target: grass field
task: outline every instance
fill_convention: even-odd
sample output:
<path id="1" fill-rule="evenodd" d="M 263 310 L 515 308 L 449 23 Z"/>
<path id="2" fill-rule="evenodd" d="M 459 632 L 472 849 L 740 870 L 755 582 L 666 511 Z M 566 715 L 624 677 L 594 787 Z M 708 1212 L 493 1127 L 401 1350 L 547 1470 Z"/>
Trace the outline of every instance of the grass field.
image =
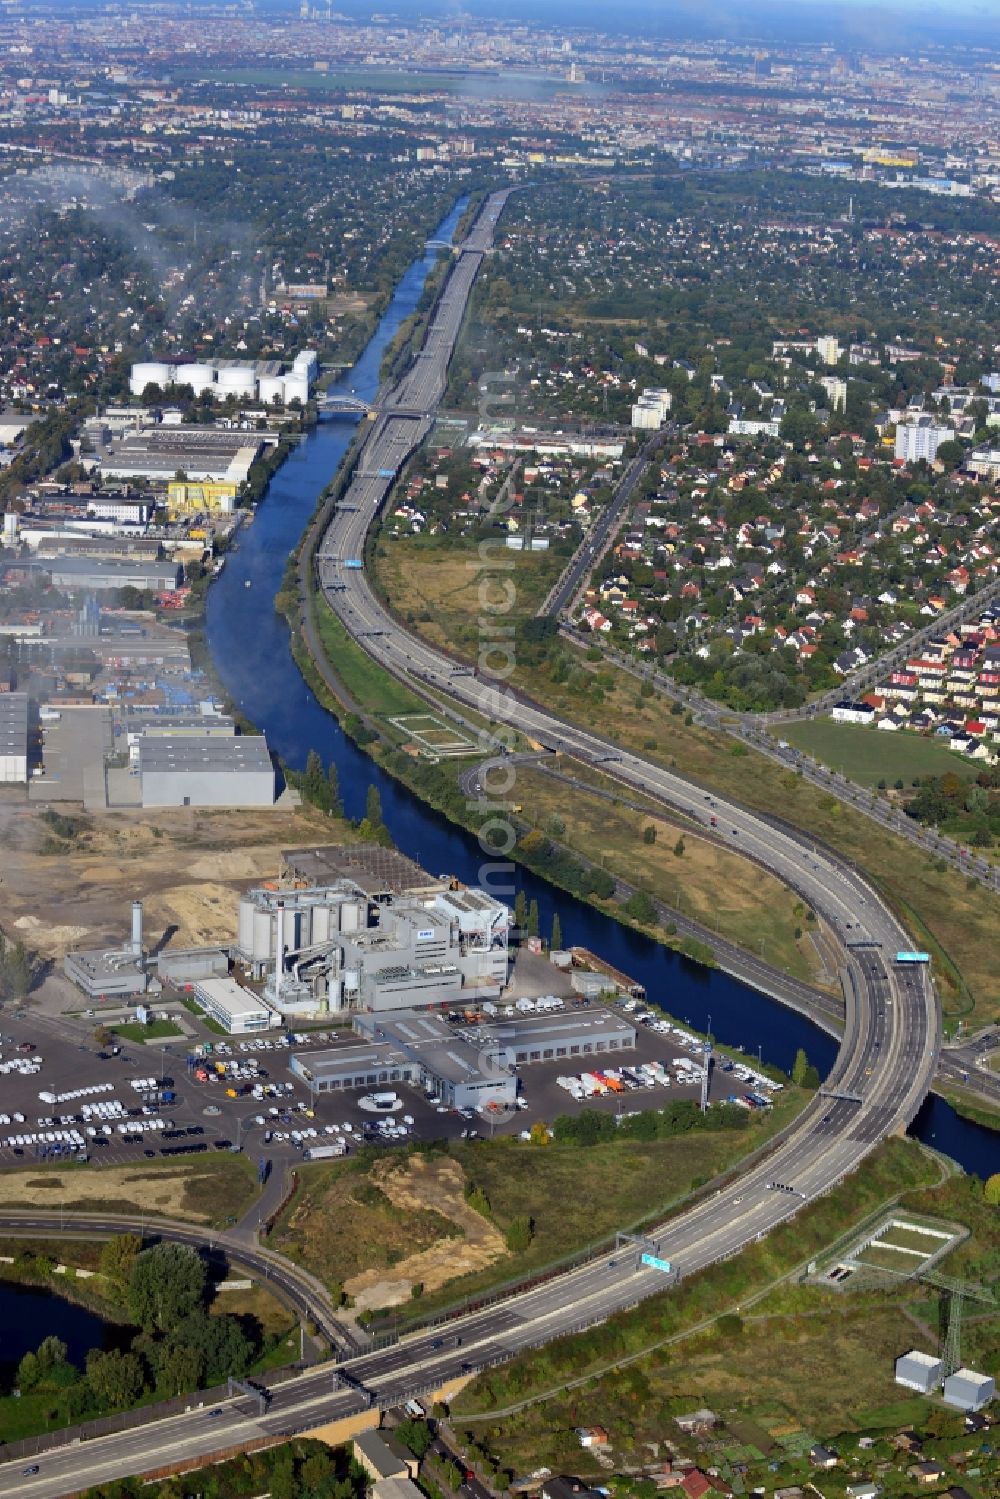
<path id="1" fill-rule="evenodd" d="M 117 1213 L 145 1213 L 222 1226 L 241 1215 L 256 1195 L 256 1174 L 252 1161 L 244 1155 L 216 1152 L 182 1164 L 172 1161 L 145 1161 L 135 1166 L 81 1166 L 71 1169 L 53 1163 L 0 1174 L 0 1209 L 39 1209 Z"/>
<path id="2" fill-rule="evenodd" d="M 271 1235 L 270 1244 L 333 1285 L 341 1285 L 367 1268 L 405 1275 L 407 1258 L 424 1253 L 444 1235 L 452 1273 L 435 1288 L 428 1285 L 414 1310 L 419 1313 L 486 1290 L 560 1259 L 626 1226 L 679 1203 L 695 1185 L 733 1164 L 792 1118 L 804 1104 L 803 1092 L 789 1086 L 768 1118 L 753 1117 L 742 1130 L 692 1133 L 654 1142 L 621 1141 L 583 1149 L 575 1146 L 530 1147 L 511 1138 L 450 1145 L 446 1156 L 460 1168 L 460 1180 L 484 1190 L 491 1209 L 490 1222 L 502 1236 L 516 1216 L 530 1216 L 535 1232 L 528 1250 L 513 1256 L 505 1252 L 470 1270 L 464 1262 L 466 1233 L 456 1225 L 455 1206 L 435 1191 L 422 1199 L 412 1194 L 405 1210 L 389 1199 L 393 1184 L 382 1181 L 376 1159 L 364 1152 L 347 1161 L 317 1163 L 300 1170 L 300 1187 Z"/>
<path id="3" fill-rule="evenodd" d="M 980 767 L 951 752 L 942 741 L 906 732 L 887 733 L 857 725 L 836 723 L 824 718 L 785 725 L 780 734 L 791 744 L 862 785 L 873 787 L 883 780 L 891 787 L 900 778 L 909 789 L 914 779 L 953 773 L 965 779 L 973 779 Z"/>
<path id="4" fill-rule="evenodd" d="M 770 963 L 806 981 L 816 980 L 820 967 L 801 900 L 775 878 L 738 855 L 684 829 L 682 855 L 674 854 L 683 830 L 661 817 L 630 810 L 566 785 L 529 766 L 517 766 L 516 796 L 529 816 L 544 832 L 555 817 L 563 828 L 558 840 L 592 859 L 597 849 L 605 867 L 748 950 L 765 953 Z M 642 831 L 651 825 L 657 829 L 656 842 L 645 844 Z"/>
<path id="5" fill-rule="evenodd" d="M 375 551 L 378 582 L 407 621 L 436 645 L 473 658 L 480 648 L 479 620 L 484 608 L 480 592 L 485 579 L 489 584 L 487 598 L 500 599 L 509 582 L 514 588 L 514 606 L 503 615 L 503 625 L 514 627 L 532 618 L 565 566 L 566 558 L 551 552 L 503 552 L 503 572 L 484 571 L 476 544 L 446 537 L 381 538 Z"/>
<path id="6" fill-rule="evenodd" d="M 110 1028 L 115 1035 L 140 1043 L 156 1040 L 181 1037 L 184 1033 L 174 1022 L 160 1019 L 154 1019 L 148 1023 L 130 1022 L 114 1025 Z"/>
<path id="7" fill-rule="evenodd" d="M 315 601 L 315 618 L 317 631 L 328 659 L 346 691 L 362 711 L 373 716 L 398 716 L 426 713 L 426 704 L 385 672 L 352 640 L 337 617 L 322 597 L 317 595 Z"/>

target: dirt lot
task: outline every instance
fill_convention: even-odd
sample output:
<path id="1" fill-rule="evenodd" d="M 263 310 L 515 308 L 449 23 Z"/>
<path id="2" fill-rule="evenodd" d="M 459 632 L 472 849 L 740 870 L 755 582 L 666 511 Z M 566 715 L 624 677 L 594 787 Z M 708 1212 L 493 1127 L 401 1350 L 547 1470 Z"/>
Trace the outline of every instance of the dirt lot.
<path id="1" fill-rule="evenodd" d="M 98 1171 L 91 1168 L 74 1168 L 45 1164 L 21 1170 L 0 1173 L 0 1209 L 65 1208 L 69 1210 L 131 1213 L 137 1211 L 195 1222 L 214 1222 L 237 1216 L 249 1203 L 255 1191 L 253 1164 L 244 1157 L 227 1156 L 210 1156 L 198 1162 L 105 1167 Z"/>
<path id="2" fill-rule="evenodd" d="M 48 957 L 58 959 L 70 948 L 120 939 L 128 926 L 130 902 L 138 895 L 144 900 L 150 945 L 167 932 L 175 946 L 199 945 L 233 937 L 239 894 L 250 883 L 276 875 L 282 848 L 315 846 L 317 841 L 334 842 L 344 833 L 343 825 L 307 807 L 292 811 L 250 811 L 182 809 L 85 814 L 62 808 L 73 829 L 68 837 L 44 823 L 41 808 L 27 805 L 22 796 L 0 794 L 0 847 L 2 851 L 3 930 Z"/>
<path id="3" fill-rule="evenodd" d="M 342 1162 L 328 1162 L 301 1168 L 299 1189 L 271 1241 L 273 1247 L 304 1264 L 331 1284 L 338 1283 L 354 1298 L 357 1310 L 395 1305 L 410 1299 L 412 1285 L 420 1283 L 428 1294 L 456 1277 L 482 1270 L 508 1254 L 500 1232 L 465 1202 L 466 1175 L 460 1163 L 447 1157 L 375 1160 L 361 1156 Z"/>
<path id="4" fill-rule="evenodd" d="M 357 1310 L 393 1305 L 410 1297 L 412 1284 L 419 1283 L 430 1293 L 457 1276 L 482 1269 L 508 1254 L 500 1232 L 464 1200 L 466 1177 L 458 1162 L 445 1156 L 434 1159 L 420 1156 L 411 1158 L 401 1171 L 395 1162 L 387 1161 L 384 1169 L 372 1174 L 393 1205 L 406 1213 L 430 1209 L 460 1228 L 462 1239 L 441 1239 L 396 1264 L 390 1277 L 376 1269 L 366 1270 L 345 1283 L 345 1289 L 354 1299 Z"/>

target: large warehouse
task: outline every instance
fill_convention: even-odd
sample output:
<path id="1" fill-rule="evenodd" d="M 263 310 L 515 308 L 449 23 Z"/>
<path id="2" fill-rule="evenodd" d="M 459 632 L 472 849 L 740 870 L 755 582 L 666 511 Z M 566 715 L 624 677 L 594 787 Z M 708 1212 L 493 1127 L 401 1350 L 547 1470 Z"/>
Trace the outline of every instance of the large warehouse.
<path id="1" fill-rule="evenodd" d="M 355 1017 L 354 1028 L 367 1044 L 350 1044 L 291 1057 L 291 1070 L 304 1081 L 313 1094 L 407 1082 L 423 1088 L 452 1108 L 478 1108 L 486 1104 L 513 1105 L 518 1093 L 517 1070 L 536 1062 L 586 1058 L 634 1050 L 637 1030 L 620 1015 L 601 1007 L 577 1015 L 526 1017 L 455 1029 L 439 1014 L 418 1009 Z"/>
<path id="2" fill-rule="evenodd" d="M 25 692 L 0 693 L 0 783 L 22 783 L 28 780 L 28 697 Z"/>
<path id="3" fill-rule="evenodd" d="M 134 751 L 141 784 L 141 802 L 144 807 L 190 806 L 195 807 L 271 807 L 275 800 L 275 773 L 264 736 L 213 737 L 210 733 L 195 737 L 176 735 L 161 737 L 143 734 Z"/>

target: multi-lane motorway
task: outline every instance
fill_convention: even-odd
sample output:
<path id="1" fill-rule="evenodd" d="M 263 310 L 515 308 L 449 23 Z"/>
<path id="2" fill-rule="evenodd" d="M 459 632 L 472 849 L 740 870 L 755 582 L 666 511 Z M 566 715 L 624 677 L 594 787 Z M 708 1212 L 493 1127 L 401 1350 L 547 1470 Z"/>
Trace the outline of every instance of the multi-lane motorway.
<path id="1" fill-rule="evenodd" d="M 939 1048 L 939 1016 L 932 987 L 924 970 L 896 966 L 892 955 L 910 944 L 901 924 L 856 872 L 797 836 L 700 790 L 658 765 L 631 754 L 476 675 L 405 631 L 376 600 L 361 568 L 343 565 L 363 558 L 365 538 L 402 462 L 431 425 L 468 296 L 507 194 L 491 197 L 456 257 L 435 311 L 422 355 L 381 405 L 360 448 L 354 476 L 316 551 L 317 574 L 327 598 L 351 633 L 380 663 L 419 688 L 429 687 L 499 722 L 511 724 L 549 748 L 595 764 L 644 795 L 661 798 L 703 823 L 715 816 L 718 832 L 800 890 L 842 940 L 847 974 L 847 1021 L 840 1051 L 825 1089 L 764 1162 L 649 1235 L 681 1279 L 741 1249 L 800 1211 L 804 1203 L 827 1191 L 883 1137 L 910 1122 L 931 1081 Z M 0 1494 L 47 1499 L 121 1476 L 197 1459 L 258 1438 L 303 1429 L 374 1404 L 387 1405 L 510 1357 L 642 1300 L 669 1285 L 660 1271 L 640 1268 L 633 1250 L 606 1255 L 503 1301 L 381 1349 L 316 1369 L 278 1387 L 264 1416 L 246 1397 L 41 1455 L 37 1475 L 23 1475 L 24 1460 L 0 1467 Z"/>

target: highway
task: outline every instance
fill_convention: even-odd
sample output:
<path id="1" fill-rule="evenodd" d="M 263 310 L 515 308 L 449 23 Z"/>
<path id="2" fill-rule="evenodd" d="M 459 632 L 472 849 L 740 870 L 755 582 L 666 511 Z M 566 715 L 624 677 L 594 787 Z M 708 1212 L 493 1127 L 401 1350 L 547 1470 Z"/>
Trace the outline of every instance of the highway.
<path id="1" fill-rule="evenodd" d="M 317 573 L 326 596 L 353 636 L 384 666 L 419 688 L 429 686 L 555 750 L 597 765 L 627 786 L 681 808 L 697 821 L 717 820 L 719 833 L 801 891 L 840 938 L 848 976 L 845 1036 L 826 1087 L 761 1165 L 650 1233 L 649 1240 L 681 1279 L 744 1248 L 796 1214 L 805 1202 L 827 1192 L 887 1135 L 909 1123 L 928 1089 L 937 1061 L 940 1040 L 938 1007 L 925 969 L 896 967 L 891 956 L 911 944 L 902 926 L 857 872 L 798 837 L 693 786 L 677 776 L 482 679 L 403 630 L 375 599 L 362 568 L 343 565 L 363 558 L 365 539 L 397 471 L 433 420 L 467 299 L 507 194 L 490 197 L 455 261 L 433 317 L 424 354 L 383 402 L 361 446 L 355 474 L 316 552 Z M 190 1462 L 259 1438 L 291 1433 L 374 1404 L 394 1404 L 605 1318 L 670 1286 L 675 1278 L 639 1265 L 637 1251 L 627 1247 L 515 1295 L 380 1349 L 312 1370 L 276 1388 L 268 1412 L 261 1417 L 247 1398 L 222 1402 L 216 1415 L 199 1409 L 123 1432 L 40 1454 L 38 1475 L 23 1475 L 28 1458 L 0 1466 L 0 1494 L 46 1499 L 170 1463 Z"/>

